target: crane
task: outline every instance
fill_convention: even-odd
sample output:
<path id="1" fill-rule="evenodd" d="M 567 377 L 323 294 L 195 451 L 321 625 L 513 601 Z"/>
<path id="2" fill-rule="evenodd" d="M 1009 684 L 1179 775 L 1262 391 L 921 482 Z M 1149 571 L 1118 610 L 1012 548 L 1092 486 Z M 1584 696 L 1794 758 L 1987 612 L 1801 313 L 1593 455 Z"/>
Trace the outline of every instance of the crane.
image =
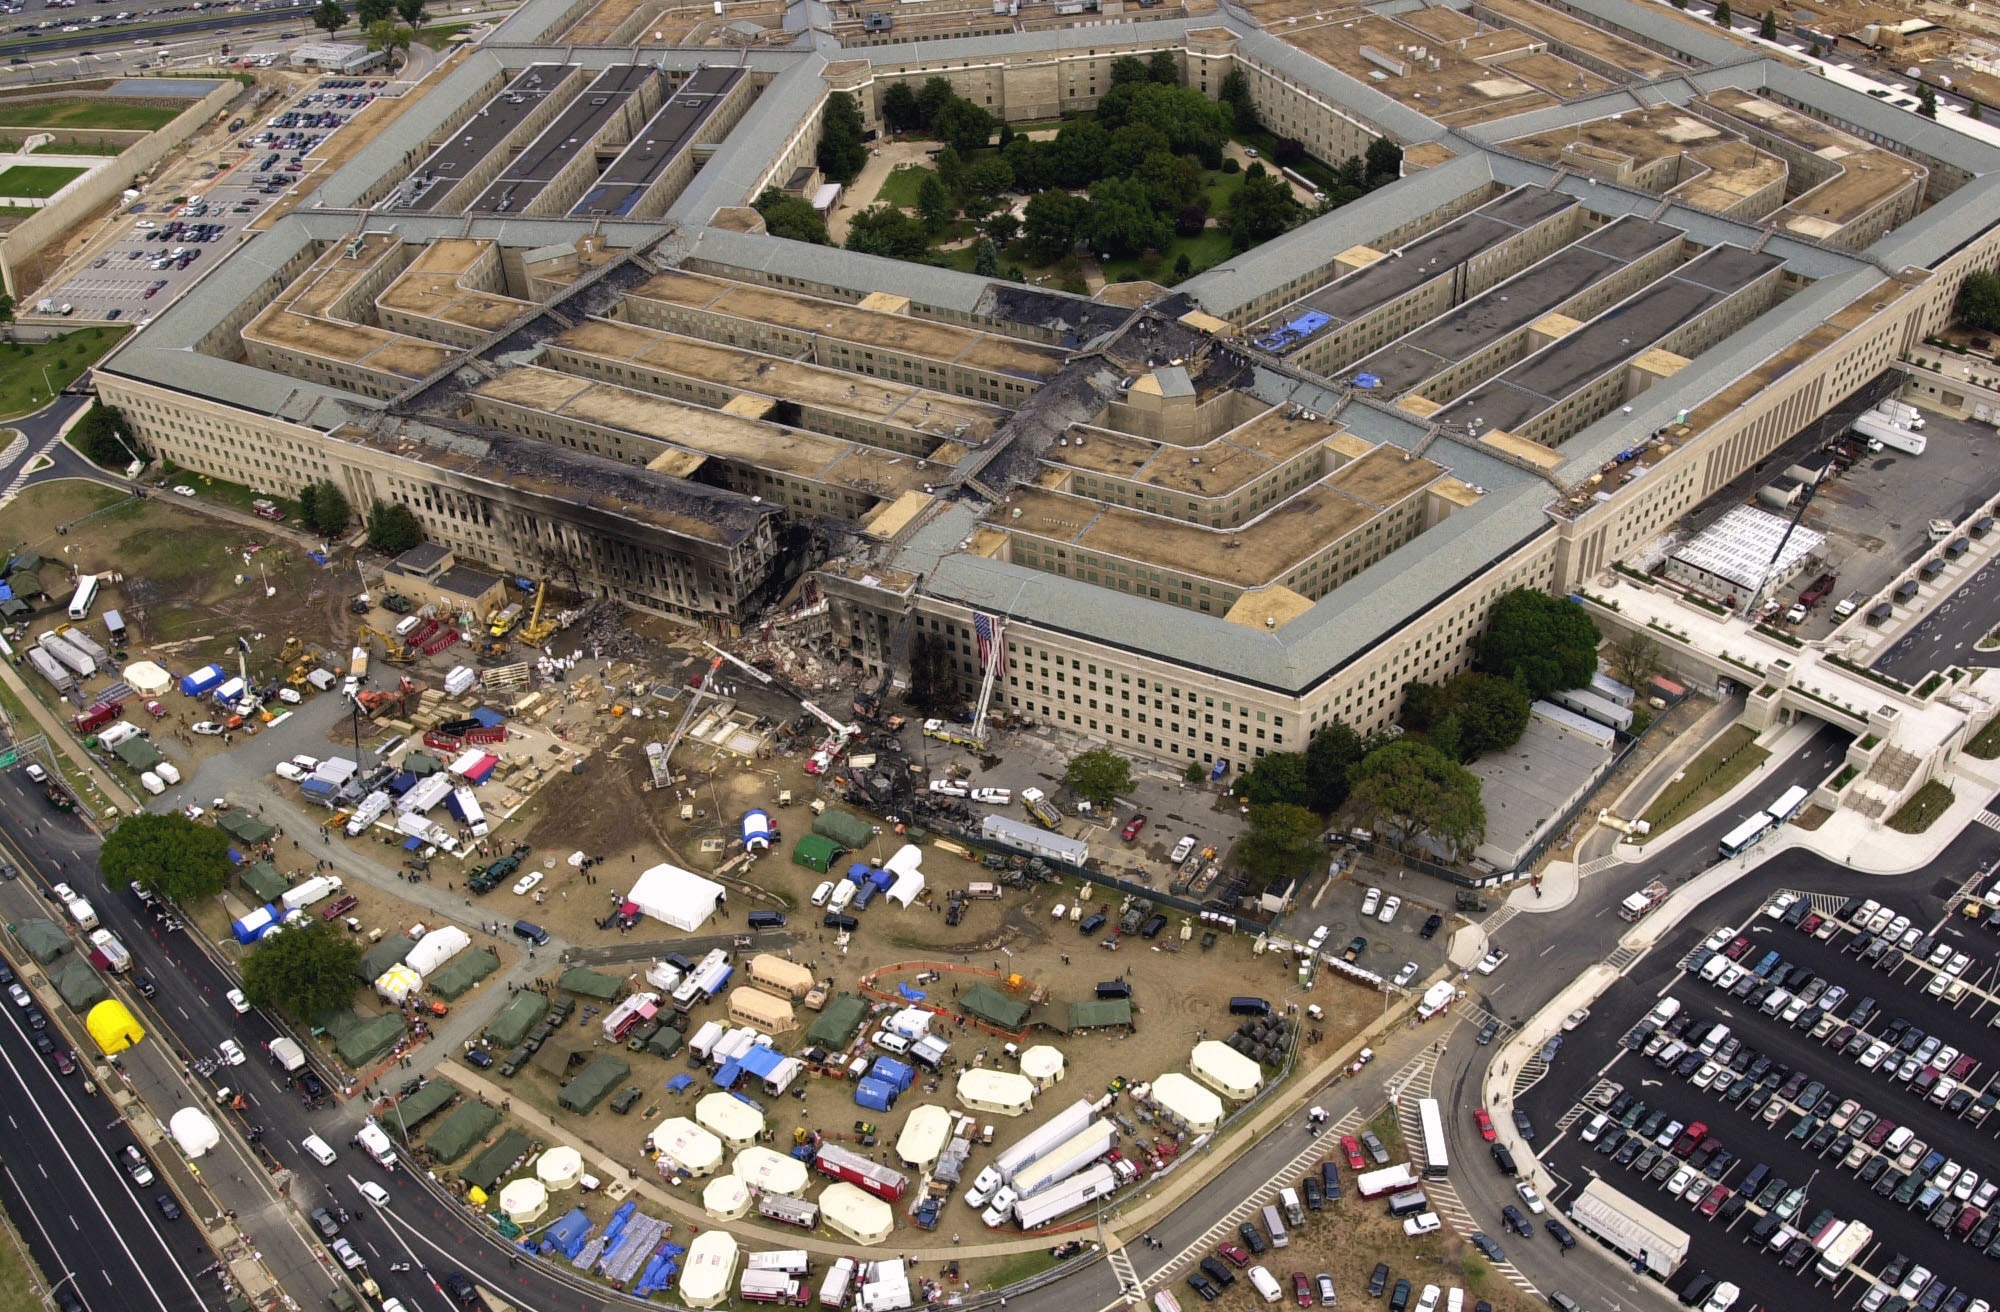
<path id="1" fill-rule="evenodd" d="M 553 620 L 545 621 L 541 618 L 547 589 L 546 579 L 538 583 L 531 616 L 528 622 L 521 631 L 521 639 L 529 645 L 538 646 L 552 634 L 556 626 Z"/>
<path id="2" fill-rule="evenodd" d="M 691 687 L 688 704 L 671 737 L 663 747 L 649 743 L 647 754 L 652 768 L 653 782 L 656 787 L 665 787 L 673 781 L 669 765 L 672 755 L 703 702 L 714 695 L 711 691 L 714 676 L 722 663 L 722 657 L 718 655 L 698 684 Z"/>
<path id="3" fill-rule="evenodd" d="M 816 775 L 824 773 L 854 739 L 861 735 L 860 724 L 842 722 L 809 700 L 801 699 L 801 706 L 828 727 L 829 735 L 804 765 L 806 773 Z"/>

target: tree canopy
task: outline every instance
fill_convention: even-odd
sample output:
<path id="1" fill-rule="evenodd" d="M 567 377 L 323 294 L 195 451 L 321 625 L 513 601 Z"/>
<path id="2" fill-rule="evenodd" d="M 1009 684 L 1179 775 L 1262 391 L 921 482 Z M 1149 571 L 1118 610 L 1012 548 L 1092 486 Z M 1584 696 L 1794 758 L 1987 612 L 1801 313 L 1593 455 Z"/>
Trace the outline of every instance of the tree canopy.
<path id="1" fill-rule="evenodd" d="M 1126 758 L 1109 748 L 1100 748 L 1083 752 L 1069 761 L 1065 771 L 1064 783 L 1074 791 L 1100 808 L 1108 806 L 1118 797 L 1127 794 L 1133 786 L 1130 765 Z"/>
<path id="2" fill-rule="evenodd" d="M 321 0 L 312 13 L 312 23 L 330 36 L 336 33 L 349 22 L 349 15 L 337 0 Z"/>
<path id="3" fill-rule="evenodd" d="M 1967 274 L 1961 286 L 1956 303 L 1956 313 L 1961 323 L 1968 327 L 1990 331 L 2000 331 L 2000 273 L 1983 270 L 1976 270 Z"/>
<path id="4" fill-rule="evenodd" d="M 353 998 L 361 955 L 358 942 L 315 918 L 262 939 L 243 963 L 245 994 L 254 1005 L 275 1008 L 299 1022 L 308 1022 L 325 1012 L 348 1004 Z"/>
<path id="5" fill-rule="evenodd" d="M 1406 728 L 1421 734 L 1443 753 L 1463 762 L 1471 762 L 1484 753 L 1513 746 L 1525 730 L 1530 716 L 1530 701 L 1524 690 L 1512 680 L 1478 672 L 1465 672 L 1436 685 L 1414 682 L 1406 685 L 1402 719 Z"/>
<path id="6" fill-rule="evenodd" d="M 118 411 L 99 402 L 95 403 L 69 434 L 69 439 L 85 458 L 105 469 L 121 471 L 133 460 L 142 457 L 126 437 L 121 416 Z"/>
<path id="7" fill-rule="evenodd" d="M 1305 807 L 1285 802 L 1274 802 L 1252 807 L 1249 816 L 1249 832 L 1242 845 L 1242 855 L 1251 868 L 1259 871 L 1292 873 L 1309 863 L 1316 850 L 1324 825 L 1321 818 Z"/>
<path id="8" fill-rule="evenodd" d="M 852 216 L 844 249 L 909 261 L 922 260 L 928 252 L 929 233 L 921 222 L 893 206 L 884 204 L 875 206 Z"/>
<path id="9" fill-rule="evenodd" d="M 302 522 L 316 533 L 330 537 L 342 533 L 349 525 L 353 517 L 351 504 L 339 486 L 329 479 L 306 484 L 298 494 Z"/>
<path id="10" fill-rule="evenodd" d="M 1429 839 L 1453 859 L 1469 854 L 1484 839 L 1486 818 L 1477 778 L 1434 746 L 1407 737 L 1374 749 L 1353 769 L 1352 801 L 1372 827 L 1402 845 Z"/>
<path id="11" fill-rule="evenodd" d="M 1242 251 L 1279 235 L 1297 222 L 1302 209 L 1287 183 L 1266 170 L 1261 162 L 1255 162 L 1244 172 L 1242 185 L 1232 199 L 1228 213 L 1228 223 L 1232 245 Z"/>
<path id="12" fill-rule="evenodd" d="M 1315 733 L 1301 753 L 1272 752 L 1255 759 L 1232 787 L 1232 793 L 1254 807 L 1279 803 L 1303 807 L 1321 816 L 1331 815 L 1348 800 L 1350 771 L 1366 752 L 1364 741 L 1343 721 L 1334 718 Z"/>
<path id="13" fill-rule="evenodd" d="M 1518 588 L 1503 595 L 1495 605 L 1486 630 L 1472 640 L 1476 666 L 1483 671 L 1519 681 L 1531 698 L 1542 698 L 1554 691 L 1587 685 L 1597 667 L 1597 649 L 1602 637 L 1594 622 L 1579 605 L 1533 588 Z"/>
<path id="14" fill-rule="evenodd" d="M 822 245 L 831 244 L 825 218 L 810 202 L 801 197 L 789 195 L 776 186 L 770 186 L 757 196 L 753 205 L 763 219 L 768 233 L 773 236 Z"/>
<path id="15" fill-rule="evenodd" d="M 817 151 L 817 166 L 828 179 L 844 184 L 851 182 L 859 175 L 868 157 L 863 119 L 857 103 L 849 93 L 836 91 L 829 95 L 822 115 L 820 140 Z"/>
<path id="16" fill-rule="evenodd" d="M 100 868 L 109 886 L 120 886 L 135 881 L 177 904 L 187 905 L 213 896 L 224 889 L 231 866 L 228 856 L 230 836 L 215 827 L 198 824 L 177 812 L 162 814 L 139 813 L 125 818 L 105 839 L 100 852 Z"/>
<path id="17" fill-rule="evenodd" d="M 401 503 L 378 500 L 372 506 L 367 523 L 367 542 L 371 547 L 395 556 L 424 542 L 424 532 L 420 522 L 409 508 Z"/>

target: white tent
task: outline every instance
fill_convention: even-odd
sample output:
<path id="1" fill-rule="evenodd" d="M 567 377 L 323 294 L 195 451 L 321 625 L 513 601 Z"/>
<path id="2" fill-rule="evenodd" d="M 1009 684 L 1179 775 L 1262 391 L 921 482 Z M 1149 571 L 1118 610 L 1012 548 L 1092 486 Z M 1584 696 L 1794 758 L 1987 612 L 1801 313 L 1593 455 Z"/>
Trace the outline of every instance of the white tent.
<path id="1" fill-rule="evenodd" d="M 735 1239 L 725 1230 L 709 1229 L 696 1236 L 688 1246 L 679 1283 L 680 1298 L 693 1308 L 714 1308 L 730 1296 L 740 1250 Z"/>
<path id="2" fill-rule="evenodd" d="M 169 1130 L 182 1152 L 191 1159 L 200 1157 L 215 1147 L 220 1141 L 219 1131 L 212 1120 L 203 1112 L 194 1108 L 184 1108 L 174 1114 L 169 1120 Z"/>
<path id="3" fill-rule="evenodd" d="M 726 890 L 722 885 L 674 865 L 662 863 L 644 871 L 624 899 L 636 905 L 643 914 L 688 932 L 699 929 L 721 903 Z"/>
<path id="4" fill-rule="evenodd" d="M 914 870 L 900 875 L 885 895 L 888 900 L 897 902 L 907 909 L 921 894 L 927 881 L 922 873 Z"/>
<path id="5" fill-rule="evenodd" d="M 954 1116 L 947 1109 L 936 1105 L 922 1105 L 911 1111 L 897 1140 L 896 1150 L 899 1157 L 905 1164 L 920 1170 L 927 1169 L 938 1160 L 950 1136 Z"/>
<path id="6" fill-rule="evenodd" d="M 699 1125 L 718 1136 L 733 1148 L 742 1148 L 754 1143 L 764 1129 L 765 1119 L 762 1113 L 731 1094 L 718 1092 L 707 1095 L 698 1101 L 695 1108 L 695 1118 Z"/>
<path id="7" fill-rule="evenodd" d="M 883 1312 L 911 1307 L 913 1302 L 907 1265 L 900 1258 L 864 1264 L 863 1277 L 855 1304 L 859 1312 Z"/>
<path id="8" fill-rule="evenodd" d="M 972 1110 L 1006 1116 L 1018 1116 L 1031 1109 L 1036 1090 L 1032 1082 L 1020 1074 L 981 1068 L 961 1071 L 956 1093 L 960 1102 Z"/>
<path id="9" fill-rule="evenodd" d="M 917 871 L 922 859 L 922 849 L 913 844 L 904 844 L 885 862 L 882 868 L 891 874 L 899 877 Z"/>
<path id="10" fill-rule="evenodd" d="M 894 1226 L 894 1210 L 888 1202 L 869 1194 L 852 1184 L 841 1182 L 824 1189 L 819 1199 L 821 1220 L 831 1229 L 864 1246 L 880 1245 L 892 1235 Z"/>
<path id="11" fill-rule="evenodd" d="M 508 1219 L 518 1225 L 527 1225 L 539 1218 L 547 1209 L 548 1191 L 538 1180 L 528 1177 L 520 1177 L 511 1181 L 500 1191 L 499 1206 Z"/>
<path id="12" fill-rule="evenodd" d="M 166 692 L 172 685 L 172 675 L 158 664 L 148 661 L 139 661 L 126 666 L 122 673 L 123 680 L 139 694 L 150 697 L 156 697 Z"/>
<path id="13" fill-rule="evenodd" d="M 582 1173 L 583 1161 L 579 1151 L 567 1145 L 561 1145 L 544 1153 L 537 1163 L 535 1176 L 551 1191 L 559 1191 L 575 1186 Z"/>
<path id="14" fill-rule="evenodd" d="M 447 925 L 425 934 L 403 963 L 425 979 L 471 944 L 470 936 L 462 929 L 454 925 Z"/>
<path id="15" fill-rule="evenodd" d="M 403 964 L 395 964 L 374 981 L 374 988 L 378 995 L 393 1005 L 399 1006 L 411 995 L 421 990 L 424 979 L 418 972 Z"/>
<path id="16" fill-rule="evenodd" d="M 1038 1092 L 1065 1078 L 1065 1059 L 1061 1051 L 1050 1045 L 1036 1045 L 1022 1052 L 1019 1062 L 1020 1073 L 1031 1081 Z"/>
<path id="17" fill-rule="evenodd" d="M 1241 1101 L 1253 1096 L 1263 1084 L 1262 1068 L 1253 1060 L 1244 1056 L 1220 1041 L 1207 1040 L 1195 1045 L 1190 1060 L 1190 1069 L 1196 1078 L 1226 1098 Z"/>
<path id="18" fill-rule="evenodd" d="M 1151 1098 L 1155 1104 L 1194 1133 L 1212 1132 L 1219 1126 L 1224 1110 L 1220 1099 L 1211 1091 L 1179 1072 L 1167 1072 L 1152 1083 Z"/>
<path id="19" fill-rule="evenodd" d="M 688 1175 L 698 1177 L 713 1174 L 722 1159 L 722 1145 L 714 1135 L 685 1117 L 673 1117 L 664 1121 L 652 1132 L 651 1139 L 654 1149 L 669 1159 Z"/>
<path id="20" fill-rule="evenodd" d="M 748 1184 L 763 1193 L 803 1196 L 810 1175 L 806 1164 L 797 1159 L 761 1146 L 752 1146 L 738 1153 L 731 1169 Z"/>
<path id="21" fill-rule="evenodd" d="M 731 1173 L 712 1178 L 702 1190 L 702 1204 L 704 1211 L 713 1219 L 721 1221 L 735 1220 L 746 1214 L 749 1209 L 751 1197 L 750 1190 L 743 1180 Z"/>

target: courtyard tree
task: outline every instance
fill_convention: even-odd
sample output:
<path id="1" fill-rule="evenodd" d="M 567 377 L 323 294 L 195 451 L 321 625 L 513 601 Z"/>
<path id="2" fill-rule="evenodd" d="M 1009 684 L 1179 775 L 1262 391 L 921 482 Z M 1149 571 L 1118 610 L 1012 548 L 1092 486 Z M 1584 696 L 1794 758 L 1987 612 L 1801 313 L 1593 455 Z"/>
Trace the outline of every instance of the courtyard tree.
<path id="1" fill-rule="evenodd" d="M 941 233 L 954 217 L 955 211 L 951 196 L 937 174 L 927 171 L 921 180 L 916 201 L 917 216 L 928 233 L 933 236 Z"/>
<path id="2" fill-rule="evenodd" d="M 1130 792 L 1132 785 L 1131 765 L 1124 756 L 1109 748 L 1100 748 L 1083 752 L 1069 761 L 1066 767 L 1063 782 L 1075 792 L 1101 809 L 1110 806 L 1115 799 Z"/>
<path id="3" fill-rule="evenodd" d="M 1957 298 L 1956 313 L 1959 320 L 1966 327 L 1990 331 L 2000 331 L 2000 273 L 1984 270 L 1975 270 L 1966 275 Z"/>
<path id="4" fill-rule="evenodd" d="M 927 130 L 933 127 L 939 113 L 958 96 L 948 79 L 940 76 L 934 76 L 927 79 L 916 95 L 918 106 L 918 125 Z"/>
<path id="5" fill-rule="evenodd" d="M 892 206 L 881 204 L 852 216 L 844 249 L 909 261 L 922 259 L 929 249 L 929 234 L 918 220 Z"/>
<path id="6" fill-rule="evenodd" d="M 1485 672 L 1520 680 L 1531 699 L 1546 698 L 1551 692 L 1587 685 L 1596 669 L 1601 633 L 1580 605 L 1525 586 L 1504 594 L 1494 606 L 1486 630 L 1472 640 L 1476 666 Z"/>
<path id="7" fill-rule="evenodd" d="M 831 244 L 824 216 L 805 198 L 788 194 L 773 185 L 760 193 L 754 202 L 754 206 L 763 218 L 767 232 L 773 236 L 822 245 Z"/>
<path id="8" fill-rule="evenodd" d="M 1021 219 L 1009 210 L 1004 210 L 993 215 L 985 221 L 984 228 L 987 235 L 999 247 L 1006 247 L 1019 235 L 1021 228 Z"/>
<path id="9" fill-rule="evenodd" d="M 1374 188 L 1398 179 L 1401 175 L 1403 153 L 1401 147 L 1389 137 L 1384 136 L 1373 139 L 1364 156 L 1365 174 L 1368 186 Z"/>
<path id="10" fill-rule="evenodd" d="M 1024 211 L 1024 238 L 1029 257 L 1037 263 L 1052 264 L 1068 256 L 1072 251 L 1084 218 L 1085 206 L 1081 200 L 1062 191 L 1049 190 L 1037 194 L 1028 201 Z"/>
<path id="11" fill-rule="evenodd" d="M 822 117 L 821 135 L 817 151 L 817 164 L 823 174 L 831 180 L 843 184 L 852 183 L 867 161 L 863 119 L 852 94 L 837 91 L 829 94 Z"/>
<path id="12" fill-rule="evenodd" d="M 1181 71 L 1179 62 L 1172 51 L 1163 49 L 1153 53 L 1148 60 L 1147 71 L 1149 80 L 1155 84 L 1178 86 L 1181 82 Z"/>
<path id="13" fill-rule="evenodd" d="M 941 109 L 931 125 L 931 130 L 936 137 L 965 156 L 988 146 L 994 129 L 994 118 L 982 107 L 962 98 L 954 98 Z"/>
<path id="14" fill-rule="evenodd" d="M 1243 183 L 1230 203 L 1228 221 L 1232 244 L 1239 252 L 1285 232 L 1300 216 L 1300 206 L 1285 183 L 1272 175 L 1258 162 L 1251 165 L 1243 175 Z"/>
<path id="15" fill-rule="evenodd" d="M 1218 90 L 1219 101 L 1230 108 L 1233 129 L 1239 134 L 1248 134 L 1256 131 L 1260 125 L 1248 79 L 1239 67 L 1233 66 L 1221 81 Z"/>
<path id="16" fill-rule="evenodd" d="M 409 508 L 401 503 L 378 500 L 372 506 L 367 522 L 367 541 L 369 546 L 393 556 L 411 549 L 424 541 L 424 532 L 420 522 Z"/>
<path id="17" fill-rule="evenodd" d="M 908 82 L 892 82 L 883 92 L 880 109 L 884 121 L 893 132 L 906 132 L 922 126 L 922 115 L 915 92 Z"/>
<path id="18" fill-rule="evenodd" d="M 297 1022 L 309 1024 L 319 1015 L 347 1005 L 353 999 L 361 957 L 358 941 L 318 918 L 310 918 L 303 924 L 262 939 L 242 964 L 245 994 L 253 1004 L 278 1010 Z"/>
<path id="19" fill-rule="evenodd" d="M 972 271 L 977 277 L 997 277 L 1000 271 L 998 251 L 990 237 L 981 236 L 976 246 Z"/>
<path id="20" fill-rule="evenodd" d="M 1119 56 L 1113 61 L 1110 71 L 1110 84 L 1113 88 L 1124 85 L 1143 84 L 1151 80 L 1147 62 L 1134 55 Z"/>
<path id="21" fill-rule="evenodd" d="M 1778 21 L 1774 10 L 1767 8 L 1760 22 L 1759 33 L 1760 38 L 1766 41 L 1775 41 L 1778 37 Z"/>
<path id="22" fill-rule="evenodd" d="M 127 817 L 105 839 L 100 851 L 99 867 L 108 885 L 122 886 L 134 881 L 179 905 L 190 905 L 222 892 L 231 868 L 228 833 L 211 826 L 199 825 L 176 811 L 163 814 L 140 813 Z"/>
<path id="23" fill-rule="evenodd" d="M 1642 632 L 1631 632 L 1612 642 L 1606 649 L 1606 661 L 1612 671 L 1621 681 L 1635 688 L 1641 688 L 1661 670 L 1661 649 L 1657 642 Z"/>
<path id="24" fill-rule="evenodd" d="M 1354 769 L 1351 801 L 1371 826 L 1402 846 L 1428 839 L 1453 860 L 1470 853 L 1485 839 L 1485 813 L 1477 778 L 1437 748 L 1407 737 L 1373 749 Z"/>
<path id="25" fill-rule="evenodd" d="M 339 534 L 347 528 L 353 517 L 351 504 L 341 488 L 329 479 L 306 484 L 300 491 L 298 498 L 303 522 L 316 533 L 329 537 Z"/>
<path id="26" fill-rule="evenodd" d="M 321 0 L 312 13 L 312 23 L 330 36 L 336 33 L 348 23 L 349 15 L 337 0 Z"/>
<path id="27" fill-rule="evenodd" d="M 1135 255 L 1145 250 L 1163 248 L 1171 238 L 1171 230 L 1153 207 L 1144 185 L 1134 178 L 1110 177 L 1101 179 L 1091 187 L 1085 234 L 1091 244 L 1101 255 L 1114 257 Z"/>

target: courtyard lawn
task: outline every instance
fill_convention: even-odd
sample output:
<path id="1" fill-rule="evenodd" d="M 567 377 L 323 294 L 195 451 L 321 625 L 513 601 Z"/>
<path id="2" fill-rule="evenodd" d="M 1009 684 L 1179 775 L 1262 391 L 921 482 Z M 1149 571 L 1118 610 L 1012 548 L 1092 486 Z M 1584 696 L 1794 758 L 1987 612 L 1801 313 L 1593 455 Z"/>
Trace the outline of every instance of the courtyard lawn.
<path id="1" fill-rule="evenodd" d="M 905 164 L 897 167 L 890 172 L 870 204 L 883 203 L 900 208 L 914 210 L 924 176 L 936 170 L 917 164 Z"/>
<path id="2" fill-rule="evenodd" d="M 0 128 L 62 128 L 154 131 L 172 121 L 180 113 L 179 109 L 126 104 L 106 101 L 63 101 L 41 104 L 0 108 Z"/>
<path id="3" fill-rule="evenodd" d="M 64 186 L 84 174 L 87 170 L 78 167 L 43 165 L 17 165 L 0 172 L 0 196 L 18 198 L 44 199 L 52 196 Z"/>
<path id="4" fill-rule="evenodd" d="M 1102 265 L 1105 278 L 1112 282 L 1143 278 L 1169 286 L 1174 282 L 1173 271 L 1180 255 L 1187 254 L 1191 266 L 1190 277 L 1228 259 L 1233 249 L 1227 230 L 1210 226 L 1197 238 L 1174 238 L 1163 252 L 1157 270 L 1149 275 L 1143 271 L 1146 261 L 1143 256 L 1108 260 Z"/>
<path id="5" fill-rule="evenodd" d="M 116 345 L 130 329 L 120 326 L 82 328 L 48 341 L 0 343 L 0 418 L 31 413 L 50 401 L 49 386 L 59 392 Z"/>

